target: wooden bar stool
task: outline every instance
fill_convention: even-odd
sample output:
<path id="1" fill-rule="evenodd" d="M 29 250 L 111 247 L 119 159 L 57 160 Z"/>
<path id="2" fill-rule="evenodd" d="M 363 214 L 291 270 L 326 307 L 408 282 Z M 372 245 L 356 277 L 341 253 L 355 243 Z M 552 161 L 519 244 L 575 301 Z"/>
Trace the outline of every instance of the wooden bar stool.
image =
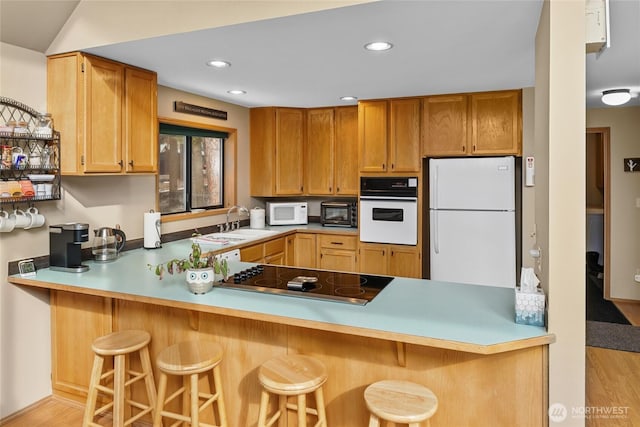
<path id="1" fill-rule="evenodd" d="M 406 381 L 397 381 L 387 380 L 374 383 L 365 388 L 364 396 L 370 415 L 369 427 L 380 427 L 380 420 L 406 424 L 410 427 L 419 427 L 424 420 L 429 425 L 429 420 L 437 410 L 438 404 L 437 398 L 431 390 L 421 385 Z"/>
<path id="2" fill-rule="evenodd" d="M 223 353 L 222 345 L 214 342 L 200 341 L 189 341 L 176 344 L 166 348 L 157 356 L 156 365 L 160 372 L 157 403 L 153 426 L 161 427 L 163 417 L 179 420 L 170 426 L 179 425 L 183 422 L 187 422 L 191 426 L 213 427 L 214 425 L 224 427 L 228 426 L 224 403 L 222 383 L 219 365 L 222 359 Z M 166 398 L 168 375 L 182 376 L 182 387 Z M 213 422 L 216 423 L 215 404 L 217 404 L 218 416 L 220 423 L 212 425 L 200 421 L 200 413 L 210 405 L 213 413 Z M 163 407 L 178 396 L 182 396 L 182 414 L 165 410 Z M 201 373 L 208 373 L 209 379 L 210 393 L 206 393 L 199 390 L 199 379 Z M 201 398 L 205 401 L 200 404 Z"/>
<path id="3" fill-rule="evenodd" d="M 156 396 L 156 391 L 148 348 L 151 337 L 148 332 L 140 330 L 127 330 L 113 333 L 97 338 L 92 344 L 92 348 L 95 354 L 87 400 L 83 420 L 83 427 L 98 426 L 103 426 L 93 422 L 95 417 L 113 407 L 113 426 L 118 427 L 129 425 L 146 414 L 151 413 L 155 410 Z M 131 399 L 130 385 L 144 379 L 147 396 L 147 404 L 135 401 Z M 131 371 L 129 364 L 129 357 L 133 352 L 138 352 L 143 372 Z M 113 397 L 110 401 L 96 410 L 97 395 L 99 391 Z M 102 374 L 105 357 L 114 357 L 114 368 Z M 136 415 L 125 417 L 125 404 L 128 413 L 132 406 L 140 410 Z M 107 385 L 109 377 L 112 377 L 113 389 Z"/>
<path id="4" fill-rule="evenodd" d="M 268 427 L 272 425 L 280 418 L 280 425 L 286 424 L 287 410 L 297 411 L 297 420 L 298 427 L 307 427 L 307 414 L 311 414 L 317 417 L 316 427 L 327 426 L 322 386 L 327 380 L 327 371 L 325 365 L 320 361 L 309 356 L 301 355 L 285 355 L 268 360 L 259 369 L 258 378 L 263 387 L 261 398 L 259 413 L 258 427 Z M 278 396 L 278 409 L 267 421 L 267 416 L 270 392 Z M 316 409 L 307 407 L 306 400 L 306 394 L 314 392 Z M 297 396 L 297 404 L 288 403 L 287 396 Z"/>

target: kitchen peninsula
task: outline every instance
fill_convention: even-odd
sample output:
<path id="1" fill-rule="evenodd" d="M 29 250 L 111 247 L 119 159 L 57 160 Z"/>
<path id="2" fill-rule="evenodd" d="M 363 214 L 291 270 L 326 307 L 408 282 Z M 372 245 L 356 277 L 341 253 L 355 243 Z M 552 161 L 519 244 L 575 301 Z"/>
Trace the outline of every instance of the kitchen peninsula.
<path id="1" fill-rule="evenodd" d="M 205 295 L 194 295 L 187 290 L 183 275 L 167 275 L 160 281 L 146 266 L 184 255 L 192 242 L 188 239 L 165 244 L 158 250 L 141 249 L 124 252 L 117 261 L 109 263 L 87 262 L 91 269 L 84 273 L 74 274 L 42 269 L 33 277 L 10 276 L 9 283 L 51 289 L 53 373 L 54 394 L 84 401 L 92 360 L 90 343 L 97 336 L 121 329 L 144 329 L 152 334 L 151 353 L 153 359 L 166 346 L 186 339 L 207 339 L 220 342 L 225 350 L 222 370 L 228 413 L 233 426 L 256 425 L 260 388 L 256 369 L 268 358 L 289 352 L 313 355 L 326 362 L 329 373 L 325 394 L 329 424 L 344 427 L 365 425 L 368 415 L 362 395 L 367 384 L 382 379 L 407 379 L 425 384 L 435 392 L 440 402 L 438 411 L 432 420 L 432 426 L 473 425 L 511 426 L 543 426 L 546 418 L 547 348 L 556 338 L 543 328 L 515 324 L 513 320 L 513 289 L 455 284 L 397 277 L 372 300 L 364 306 L 215 287 Z M 241 262 L 231 262 L 232 273 L 253 265 Z"/>

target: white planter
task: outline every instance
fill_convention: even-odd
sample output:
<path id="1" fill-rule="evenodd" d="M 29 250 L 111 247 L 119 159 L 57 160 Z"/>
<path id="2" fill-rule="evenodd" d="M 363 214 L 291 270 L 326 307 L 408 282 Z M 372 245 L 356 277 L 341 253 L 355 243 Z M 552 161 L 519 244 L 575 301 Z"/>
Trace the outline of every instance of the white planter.
<path id="1" fill-rule="evenodd" d="M 212 287 L 216 278 L 213 267 L 207 267 L 209 268 L 191 269 L 186 269 L 186 281 L 188 285 L 190 291 L 195 294 L 203 294 L 209 291 Z"/>

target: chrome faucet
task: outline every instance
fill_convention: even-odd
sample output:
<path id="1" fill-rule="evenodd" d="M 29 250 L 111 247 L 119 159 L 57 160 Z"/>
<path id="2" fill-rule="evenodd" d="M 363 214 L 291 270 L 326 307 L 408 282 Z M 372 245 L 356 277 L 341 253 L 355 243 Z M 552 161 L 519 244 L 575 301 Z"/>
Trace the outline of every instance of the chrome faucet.
<path id="1" fill-rule="evenodd" d="M 249 215 L 249 211 L 246 207 L 242 206 L 234 205 L 227 211 L 226 217 L 226 221 L 224 227 L 224 231 L 231 231 L 240 227 L 240 220 L 239 218 L 242 213 Z M 229 216 L 235 208 L 238 212 L 238 217 L 235 222 L 229 223 Z"/>

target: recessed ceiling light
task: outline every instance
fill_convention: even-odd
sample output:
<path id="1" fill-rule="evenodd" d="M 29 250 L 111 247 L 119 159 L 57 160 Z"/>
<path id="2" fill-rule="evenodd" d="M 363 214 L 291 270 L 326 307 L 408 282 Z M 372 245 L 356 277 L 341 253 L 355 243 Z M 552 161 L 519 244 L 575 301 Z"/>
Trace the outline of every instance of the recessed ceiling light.
<path id="1" fill-rule="evenodd" d="M 602 102 L 608 105 L 616 106 L 624 104 L 630 100 L 631 96 L 629 89 L 615 89 L 611 90 L 606 90 L 602 92 Z"/>
<path id="2" fill-rule="evenodd" d="M 234 95 L 239 95 L 246 94 L 246 91 L 242 90 L 229 90 L 228 93 Z"/>
<path id="3" fill-rule="evenodd" d="M 342 96 L 340 99 L 343 101 L 354 101 L 358 99 L 357 97 L 353 96 Z"/>
<path id="4" fill-rule="evenodd" d="M 227 62 L 228 61 L 219 60 L 215 59 L 217 60 L 211 60 L 207 62 L 207 65 L 212 67 L 219 68 L 226 68 L 231 66 L 231 63 Z"/>
<path id="5" fill-rule="evenodd" d="M 383 41 L 375 41 L 377 42 L 372 42 L 368 43 L 363 47 L 366 49 L 372 51 L 385 51 L 390 49 L 394 46 L 391 43 Z"/>

